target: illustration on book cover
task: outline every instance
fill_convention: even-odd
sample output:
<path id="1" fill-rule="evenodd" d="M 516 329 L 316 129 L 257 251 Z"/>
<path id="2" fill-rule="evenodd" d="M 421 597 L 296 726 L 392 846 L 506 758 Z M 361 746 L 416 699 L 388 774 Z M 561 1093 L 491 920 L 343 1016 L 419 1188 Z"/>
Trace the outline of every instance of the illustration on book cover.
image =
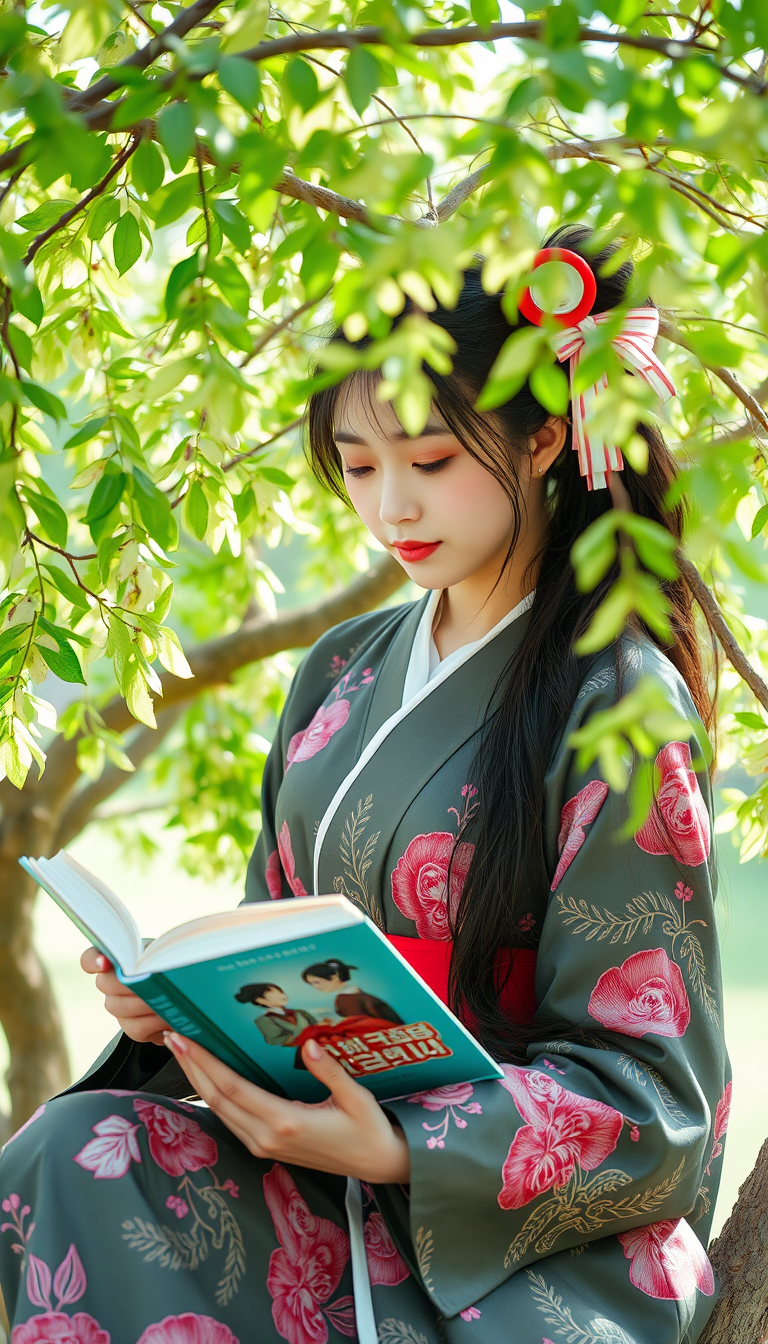
<path id="1" fill-rule="evenodd" d="M 242 985 L 234 996 L 237 1002 L 261 1009 L 254 1021 L 266 1044 L 294 1048 L 294 1068 L 305 1068 L 300 1051 L 305 1042 L 314 1038 L 335 1056 L 352 1076 L 368 1075 L 453 1054 L 434 1027 L 424 1022 L 406 1024 L 387 1002 L 366 990 L 352 978 L 359 968 L 336 958 L 331 957 L 302 968 L 300 975 L 301 988 L 295 1001 L 282 984 L 264 981 Z M 318 1000 L 320 995 L 333 998 L 333 1014 Z"/>

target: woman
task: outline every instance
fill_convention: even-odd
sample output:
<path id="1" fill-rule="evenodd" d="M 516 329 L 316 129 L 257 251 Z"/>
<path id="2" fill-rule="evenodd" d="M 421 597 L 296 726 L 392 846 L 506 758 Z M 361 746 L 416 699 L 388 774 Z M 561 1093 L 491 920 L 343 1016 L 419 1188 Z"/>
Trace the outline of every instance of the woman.
<path id="1" fill-rule="evenodd" d="M 334 1010 L 340 1018 L 365 1017 L 401 1024 L 402 1020 L 387 1003 L 354 985 L 351 979 L 351 972 L 357 968 L 336 959 L 332 959 L 323 963 L 314 964 L 302 972 L 302 979 L 311 987 L 321 993 L 334 994 Z"/>
<path id="2" fill-rule="evenodd" d="M 146 1011 L 92 948 L 83 959 L 125 1034 L 72 1093 L 53 1101 L 7 1148 L 1 1164 L 3 1286 L 16 1344 L 47 1340 L 95 1344 L 335 1344 L 356 1334 L 363 1344 L 538 1344 L 551 1339 L 657 1344 L 695 1340 L 714 1303 L 715 1281 L 705 1254 L 731 1094 L 721 1026 L 709 778 L 697 742 L 712 719 L 688 590 L 680 578 L 665 583 L 673 637 L 664 647 L 634 618 L 619 642 L 586 659 L 572 651 L 616 575 L 612 569 L 589 594 L 577 591 L 568 557 L 575 540 L 614 501 L 681 534 L 682 508 L 666 502 L 675 470 L 659 433 L 641 425 L 649 467 L 640 475 L 588 431 L 577 395 L 569 419 L 547 415 L 526 385 L 494 413 L 479 414 L 474 402 L 510 330 L 498 296 L 486 296 L 471 269 L 456 308 L 431 314 L 455 339 L 454 372 L 434 375 L 434 409 L 422 434 L 410 439 L 363 374 L 314 395 L 309 410 L 310 450 L 317 475 L 349 501 L 376 538 L 426 593 L 420 601 L 356 618 L 323 636 L 306 657 L 292 686 L 263 779 L 263 829 L 248 871 L 247 900 L 342 890 L 375 920 L 504 1064 L 505 1079 L 402 1098 L 383 1108 L 312 1041 L 302 1058 L 331 1094 L 322 1106 L 301 1106 L 260 1092 Z M 664 690 L 678 728 L 657 752 L 653 805 L 644 822 L 631 826 L 629 801 L 579 758 L 572 734 L 594 735 L 618 698 L 641 684 Z M 625 301 L 632 271 L 601 252 L 581 269 L 597 279 L 590 311 L 600 315 Z M 586 257 L 586 231 L 568 231 L 554 241 Z M 664 381 L 646 340 L 642 376 Z M 209 1110 L 170 1100 L 199 1094 Z"/>

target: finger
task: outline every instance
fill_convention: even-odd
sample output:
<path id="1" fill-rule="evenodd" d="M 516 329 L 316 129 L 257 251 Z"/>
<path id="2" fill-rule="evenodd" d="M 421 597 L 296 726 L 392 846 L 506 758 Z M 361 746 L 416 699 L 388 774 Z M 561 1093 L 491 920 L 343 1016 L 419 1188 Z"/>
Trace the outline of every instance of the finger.
<path id="1" fill-rule="evenodd" d="M 212 1085 L 227 1099 L 240 1105 L 247 1113 L 258 1116 L 269 1124 L 279 1122 L 286 1110 L 290 1111 L 291 1103 L 277 1097 L 245 1079 L 197 1043 L 172 1031 L 167 1043 L 177 1057 L 184 1056 L 206 1075 Z"/>
<path id="2" fill-rule="evenodd" d="M 275 1155 L 274 1145 L 267 1152 L 267 1145 L 273 1136 L 269 1127 L 225 1093 L 211 1078 L 205 1069 L 193 1061 L 189 1054 L 174 1051 L 185 1074 L 198 1095 L 255 1156 Z M 173 1049 L 171 1042 L 172 1033 L 166 1033 L 164 1039 L 169 1048 Z M 263 1147 L 260 1140 L 265 1140 Z"/>
<path id="3" fill-rule="evenodd" d="M 80 958 L 80 963 L 83 970 L 90 974 L 95 974 L 112 970 L 112 964 L 109 960 L 98 948 L 92 946 L 85 949 Z"/>
<path id="4" fill-rule="evenodd" d="M 123 1017 L 127 1019 L 151 1016 L 157 1022 L 161 1021 L 157 1015 L 151 1012 L 143 1001 L 134 996 L 126 997 L 119 994 L 106 994 L 104 1000 L 106 1009 L 114 1016 Z"/>
<path id="5" fill-rule="evenodd" d="M 302 1047 L 302 1058 L 306 1066 L 315 1078 L 328 1088 L 335 1103 L 348 1114 L 358 1116 L 370 1113 L 371 1094 L 353 1079 L 336 1059 L 331 1055 L 315 1040 L 310 1040 Z"/>
<path id="6" fill-rule="evenodd" d="M 105 973 L 99 972 L 95 978 L 95 984 L 98 991 L 105 995 L 117 996 L 134 999 L 138 997 L 130 990 L 123 986 L 114 973 L 110 972 Z"/>

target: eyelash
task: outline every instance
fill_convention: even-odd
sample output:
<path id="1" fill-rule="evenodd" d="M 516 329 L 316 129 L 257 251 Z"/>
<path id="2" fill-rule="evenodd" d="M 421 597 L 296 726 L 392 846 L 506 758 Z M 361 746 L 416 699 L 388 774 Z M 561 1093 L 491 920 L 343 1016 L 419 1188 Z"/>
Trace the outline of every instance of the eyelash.
<path id="1" fill-rule="evenodd" d="M 419 463 L 413 464 L 417 469 L 425 474 L 435 474 L 445 467 L 451 459 L 448 457 L 429 463 Z M 361 478 L 367 475 L 373 469 L 367 466 L 355 467 L 345 466 L 345 475 L 355 478 Z"/>

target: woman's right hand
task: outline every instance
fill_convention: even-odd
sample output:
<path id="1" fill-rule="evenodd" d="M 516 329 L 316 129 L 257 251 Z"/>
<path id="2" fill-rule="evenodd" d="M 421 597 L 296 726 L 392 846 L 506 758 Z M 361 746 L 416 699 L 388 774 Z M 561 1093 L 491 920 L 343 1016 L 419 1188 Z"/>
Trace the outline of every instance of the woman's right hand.
<path id="1" fill-rule="evenodd" d="M 124 1033 L 137 1042 L 164 1045 L 163 1032 L 169 1030 L 168 1025 L 156 1014 L 151 1011 L 142 999 L 119 981 L 108 958 L 95 947 L 89 947 L 82 954 L 80 960 L 82 968 L 89 974 L 94 975 L 96 987 L 104 996 L 106 1010 L 116 1019 Z"/>

